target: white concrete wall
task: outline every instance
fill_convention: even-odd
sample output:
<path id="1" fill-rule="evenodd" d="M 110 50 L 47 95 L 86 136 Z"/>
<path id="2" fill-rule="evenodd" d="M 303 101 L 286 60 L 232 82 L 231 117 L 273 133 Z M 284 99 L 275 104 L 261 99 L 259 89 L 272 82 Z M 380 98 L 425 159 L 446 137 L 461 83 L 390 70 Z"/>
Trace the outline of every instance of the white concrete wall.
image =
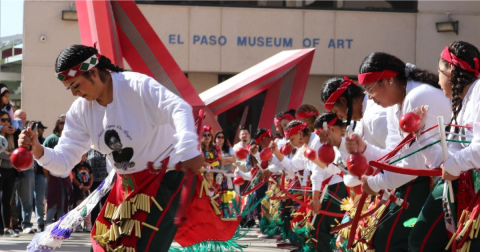
<path id="1" fill-rule="evenodd" d="M 78 26 L 78 22 L 72 21 L 61 21 L 62 10 L 70 10 L 70 2 L 62 1 L 54 1 L 50 2 L 40 1 L 26 1 L 24 5 L 24 36 L 23 40 L 24 46 L 23 55 L 22 78 L 22 107 L 27 113 L 27 119 L 32 120 L 41 120 L 48 128 L 45 133 L 46 137 L 52 133 L 54 124 L 58 116 L 66 113 L 74 99 L 70 91 L 65 90 L 62 84 L 56 79 L 55 75 L 54 66 L 56 58 L 63 48 L 75 43 L 80 43 L 80 36 Z M 48 39 L 44 42 L 40 42 L 39 38 L 43 35 Z"/>
<path id="2" fill-rule="evenodd" d="M 305 102 L 321 107 L 319 99 L 321 85 L 328 76 L 341 75 L 356 75 L 360 64 L 365 56 L 374 51 L 383 51 L 396 55 L 405 61 L 414 63 L 423 68 L 436 71 L 438 56 L 443 47 L 456 40 L 466 40 L 480 47 L 480 34 L 478 26 L 480 22 L 480 1 L 460 2 L 454 1 L 431 2 L 421 0 L 418 4 L 419 13 L 410 13 L 334 11 L 291 9 L 233 8 L 155 5 L 138 5 L 142 11 L 184 72 L 189 73 L 189 77 L 196 90 L 200 92 L 216 84 L 218 74 L 226 74 L 237 73 L 283 50 L 303 48 L 304 39 L 317 42 L 315 55 L 305 98 Z M 52 125 L 59 114 L 65 113 L 73 100 L 71 94 L 65 90 L 55 78 L 53 66 L 56 58 L 61 50 L 68 45 L 80 42 L 78 23 L 61 20 L 61 11 L 70 9 L 70 2 L 58 1 L 31 0 L 25 2 L 24 47 L 22 81 L 23 85 L 22 92 L 23 107 L 29 114 L 29 119 L 42 119 L 48 126 Z M 286 38 L 287 42 L 292 41 L 291 46 L 243 46 L 236 44 L 238 37 Z M 446 11 L 452 12 L 451 18 L 460 22 L 459 35 L 452 33 L 436 33 L 435 22 L 447 20 Z M 216 36 L 216 45 L 210 45 L 210 36 Z M 42 43 L 38 40 L 41 35 L 47 36 L 47 41 Z M 217 39 L 221 37 L 226 39 L 226 43 L 222 46 Z M 206 36 L 208 46 L 201 42 L 202 36 Z M 338 40 L 343 41 L 343 47 L 338 48 Z M 195 36 L 199 36 L 200 41 L 194 41 Z M 335 42 L 335 49 L 329 42 Z M 349 49 L 347 39 L 351 40 Z"/>

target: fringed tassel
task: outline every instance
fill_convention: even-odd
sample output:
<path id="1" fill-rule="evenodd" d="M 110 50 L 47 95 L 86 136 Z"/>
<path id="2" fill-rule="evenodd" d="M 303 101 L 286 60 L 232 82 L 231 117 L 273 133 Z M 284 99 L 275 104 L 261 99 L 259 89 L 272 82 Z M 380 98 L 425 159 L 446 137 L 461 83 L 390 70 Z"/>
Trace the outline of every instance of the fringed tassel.
<path id="1" fill-rule="evenodd" d="M 242 231 L 238 228 L 235 234 L 230 240 L 226 241 L 207 241 L 196 244 L 192 246 L 182 248 L 180 247 L 170 247 L 169 252 L 225 252 L 229 251 L 230 252 L 239 252 L 237 251 L 243 252 L 243 249 L 247 248 L 247 245 L 242 245 L 238 244 L 238 240 L 242 238 L 247 234 L 249 230 Z"/>
<path id="2" fill-rule="evenodd" d="M 71 234 L 76 227 L 81 224 L 84 219 L 96 206 L 100 199 L 110 191 L 113 185 L 113 180 L 115 173 L 113 169 L 104 181 L 100 184 L 98 188 L 89 195 L 80 205 L 65 215 L 57 222 L 47 226 L 45 231 L 37 234 L 27 248 L 27 252 L 45 252 L 52 251 L 57 248 L 60 248 L 64 239 L 69 239 Z"/>

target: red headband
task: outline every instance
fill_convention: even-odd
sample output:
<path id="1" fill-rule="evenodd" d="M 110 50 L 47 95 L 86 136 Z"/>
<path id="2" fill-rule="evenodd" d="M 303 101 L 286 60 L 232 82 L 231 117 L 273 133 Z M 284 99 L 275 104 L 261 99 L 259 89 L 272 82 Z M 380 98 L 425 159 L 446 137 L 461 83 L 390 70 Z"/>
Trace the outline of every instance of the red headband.
<path id="1" fill-rule="evenodd" d="M 382 71 L 374 72 L 370 72 L 359 74 L 358 75 L 358 81 L 360 85 L 376 82 L 380 80 L 381 79 L 386 79 L 397 76 L 398 74 L 398 72 L 393 71 L 389 70 L 386 70 Z"/>
<path id="2" fill-rule="evenodd" d="M 291 121 L 295 119 L 291 114 L 287 113 L 279 117 L 276 117 L 274 120 L 274 125 L 276 126 L 280 126 L 282 120 L 285 119 L 289 121 Z"/>
<path id="3" fill-rule="evenodd" d="M 479 62 L 478 58 L 474 58 L 475 65 L 475 69 L 470 66 L 467 62 L 459 58 L 449 51 L 449 46 L 446 46 L 444 50 L 442 51 L 441 56 L 444 60 L 464 70 L 474 73 L 475 76 L 478 76 L 480 72 L 479 71 Z"/>
<path id="4" fill-rule="evenodd" d="M 65 81 L 76 77 L 81 75 L 90 70 L 98 64 L 101 57 L 101 55 L 99 54 L 95 54 L 90 57 L 77 65 L 63 71 L 56 73 L 57 78 L 61 81 Z"/>
<path id="5" fill-rule="evenodd" d="M 203 127 L 203 132 L 209 131 L 208 132 L 212 133 L 212 130 L 211 126 L 207 126 L 207 125 Z"/>
<path id="6" fill-rule="evenodd" d="M 344 77 L 344 82 L 332 93 L 324 104 L 324 107 L 330 112 L 336 102 L 341 96 L 348 88 L 351 84 L 356 85 L 352 80 L 345 76 Z"/>
<path id="7" fill-rule="evenodd" d="M 255 142 L 258 144 L 260 144 L 261 141 L 268 135 L 270 138 L 271 136 L 271 132 L 272 131 L 268 130 L 264 132 L 255 138 Z"/>
<path id="8" fill-rule="evenodd" d="M 295 116 L 297 120 L 305 119 L 313 116 L 318 116 L 319 114 L 318 112 L 312 111 L 307 111 L 303 112 L 299 112 L 295 114 L 297 115 Z"/>
<path id="9" fill-rule="evenodd" d="M 335 118 L 331 120 L 331 121 L 326 124 L 330 127 L 334 126 L 337 121 L 338 121 L 338 117 L 335 117 Z"/>
<path id="10" fill-rule="evenodd" d="M 331 121 L 327 123 L 328 127 L 329 128 L 335 125 L 335 124 L 338 120 L 338 117 L 334 117 Z M 315 129 L 315 133 L 316 135 L 320 135 L 320 132 L 324 129 L 319 128 L 321 129 Z"/>
<path id="11" fill-rule="evenodd" d="M 290 138 L 292 136 L 296 134 L 300 131 L 305 129 L 307 126 L 307 124 L 306 123 L 302 123 L 287 130 L 284 130 L 284 134 L 286 138 Z"/>

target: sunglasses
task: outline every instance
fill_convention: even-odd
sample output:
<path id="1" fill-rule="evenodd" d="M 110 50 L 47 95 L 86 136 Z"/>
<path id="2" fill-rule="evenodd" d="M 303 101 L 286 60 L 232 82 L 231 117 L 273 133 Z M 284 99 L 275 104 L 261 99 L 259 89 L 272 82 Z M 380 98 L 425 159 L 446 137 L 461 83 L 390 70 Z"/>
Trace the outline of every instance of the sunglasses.
<path id="1" fill-rule="evenodd" d="M 217 139 L 224 139 L 224 136 L 217 136 Z"/>
<path id="2" fill-rule="evenodd" d="M 203 137 L 211 137 L 213 135 L 209 134 L 203 134 Z"/>
<path id="3" fill-rule="evenodd" d="M 12 121 L 8 118 L 0 118 L 0 121 L 3 123 L 10 122 Z"/>
<path id="4" fill-rule="evenodd" d="M 59 122 L 59 125 L 64 125 L 66 123 L 64 122 Z"/>

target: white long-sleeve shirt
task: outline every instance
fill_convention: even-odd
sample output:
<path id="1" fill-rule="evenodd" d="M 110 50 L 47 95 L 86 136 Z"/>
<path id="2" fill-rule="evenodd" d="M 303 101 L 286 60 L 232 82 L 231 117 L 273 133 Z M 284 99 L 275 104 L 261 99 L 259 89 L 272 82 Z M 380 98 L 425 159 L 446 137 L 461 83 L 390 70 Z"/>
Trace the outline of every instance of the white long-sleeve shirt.
<path id="1" fill-rule="evenodd" d="M 282 171 L 286 173 L 286 178 L 289 179 L 293 179 L 295 175 L 295 172 L 291 170 L 285 168 L 275 155 L 273 155 L 272 160 L 268 168 L 272 173 L 278 173 L 282 172 Z M 277 148 L 280 149 L 286 144 L 287 144 L 287 140 L 285 138 L 281 138 L 283 139 L 276 140 Z M 286 156 L 289 158 L 293 155 L 291 154 L 290 154 Z"/>
<path id="2" fill-rule="evenodd" d="M 386 146 L 386 140 L 388 132 L 387 127 L 387 114 L 386 109 L 381 106 L 377 104 L 372 100 L 369 100 L 367 96 L 365 96 L 363 102 L 362 111 L 363 117 L 357 124 L 355 129 L 355 133 L 362 137 L 367 142 L 384 150 Z M 345 185 L 352 187 L 356 186 L 361 184 L 362 182 L 355 177 L 345 173 L 344 178 Z M 340 152 L 345 164 L 349 154 L 346 148 L 345 141 L 342 137 L 340 145 L 338 149 Z"/>
<path id="3" fill-rule="evenodd" d="M 395 148 L 396 146 L 407 134 L 401 131 L 399 127 L 399 120 L 404 114 L 424 105 L 429 106 L 425 128 L 426 129 L 437 124 L 437 117 L 442 116 L 445 118 L 449 118 L 451 114 L 451 104 L 449 99 L 444 96 L 442 90 L 437 89 L 430 85 L 409 80 L 406 89 L 406 95 L 401 108 L 397 105 L 392 106 L 387 108 L 387 125 L 388 133 L 386 141 L 386 148 L 382 149 L 368 143 L 364 154 L 367 161 L 379 159 L 380 158 Z M 384 189 L 394 189 L 401 186 L 415 178 L 415 176 L 405 175 L 384 171 L 384 173 L 369 177 L 368 184 L 372 190 L 377 191 Z M 397 166 L 415 168 L 426 168 L 430 166 L 423 155 L 413 155 L 395 164 Z M 421 152 L 425 155 L 432 158 L 432 164 L 442 159 L 441 152 L 434 148 L 429 148 Z M 432 139 L 423 144 L 425 145 L 436 140 Z M 403 150 L 408 149 L 410 146 L 405 146 Z M 426 137 L 421 136 L 419 142 Z M 414 142 L 413 146 L 417 145 Z"/>
<path id="4" fill-rule="evenodd" d="M 141 171 L 147 168 L 147 163 L 158 158 L 163 159 L 170 155 L 169 166 L 173 166 L 180 161 L 187 160 L 201 154 L 198 149 L 198 141 L 191 106 L 152 78 L 143 74 L 132 72 L 125 72 L 121 73 L 111 73 L 113 85 L 113 101 L 105 107 L 94 101 L 88 101 L 82 98 L 76 99 L 67 113 L 65 126 L 58 144 L 54 149 L 45 148 L 43 156 L 37 160 L 40 165 L 57 174 L 64 174 L 69 172 L 80 160 L 83 154 L 87 152 L 91 145 L 100 152 L 107 155 L 107 164 L 121 174 L 127 174 Z M 161 154 L 173 144 L 173 151 Z"/>
<path id="5" fill-rule="evenodd" d="M 299 149 L 296 153 L 291 159 L 284 157 L 281 162 L 283 166 L 287 169 L 295 171 L 306 170 L 311 171 L 312 190 L 316 191 L 320 191 L 323 181 L 327 179 L 333 175 L 333 178 L 330 180 L 329 185 L 335 184 L 341 182 L 342 182 L 342 178 L 337 174 L 341 172 L 338 168 L 331 164 L 327 168 L 323 169 L 317 166 L 314 162 L 307 159 L 304 155 L 302 149 Z M 322 145 L 319 138 L 313 133 L 312 133 L 309 140 L 308 147 L 312 149 L 317 153 L 319 149 Z"/>
<path id="6" fill-rule="evenodd" d="M 475 168 L 480 168 L 480 80 L 476 80 L 470 87 L 463 100 L 462 108 L 457 117 L 458 124 L 466 126 L 473 126 L 473 129 L 461 128 L 460 133 L 467 136 L 463 139 L 459 139 L 458 136 L 452 139 L 459 140 L 471 140 L 472 142 L 468 145 L 457 143 L 449 142 L 448 147 L 450 156 L 448 160 L 445 162 L 444 167 L 448 173 L 457 176 L 462 172 Z"/>

